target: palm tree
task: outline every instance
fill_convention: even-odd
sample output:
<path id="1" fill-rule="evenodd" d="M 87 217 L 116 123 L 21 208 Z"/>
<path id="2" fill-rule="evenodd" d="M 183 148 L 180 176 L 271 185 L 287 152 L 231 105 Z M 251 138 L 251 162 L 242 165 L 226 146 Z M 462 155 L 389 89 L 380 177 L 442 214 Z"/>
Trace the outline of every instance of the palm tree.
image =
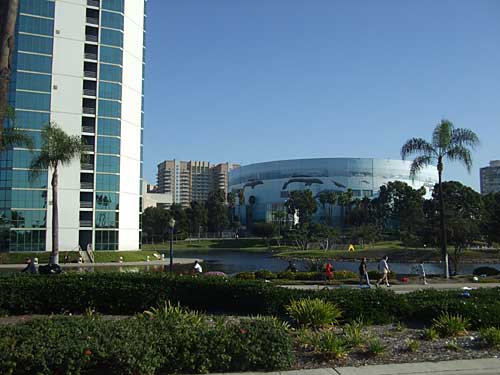
<path id="1" fill-rule="evenodd" d="M 431 143 L 421 138 L 411 138 L 402 146 L 401 153 L 402 159 L 404 160 L 411 155 L 419 155 L 414 158 L 410 168 L 410 175 L 413 179 L 423 167 L 430 165 L 437 164 L 439 196 L 440 218 L 441 254 L 444 268 L 443 273 L 446 278 L 449 278 L 447 244 L 445 218 L 445 209 L 442 184 L 443 160 L 447 159 L 451 161 L 458 161 L 464 164 L 470 174 L 472 164 L 471 149 L 474 149 L 479 143 L 479 138 L 472 130 L 464 128 L 455 128 L 450 121 L 443 119 L 434 129 Z"/>
<path id="2" fill-rule="evenodd" d="M 326 204 L 328 203 L 329 193 L 330 192 L 325 191 L 321 191 L 318 196 L 318 199 L 320 203 L 322 206 L 322 210 L 324 217 L 323 215 L 323 220 L 327 221 L 326 220 Z"/>
<path id="3" fill-rule="evenodd" d="M 230 223 L 232 224 L 234 220 L 234 209 L 236 202 L 236 194 L 233 192 L 229 192 L 227 195 L 227 200 L 231 215 L 230 216 L 231 218 Z"/>
<path id="4" fill-rule="evenodd" d="M 28 135 L 28 132 L 22 130 L 16 127 L 15 111 L 12 107 L 7 107 L 6 111 L 2 111 L 2 115 L 8 125 L 2 130 L 0 130 L 0 153 L 8 148 L 16 146 L 19 147 L 26 147 L 31 151 L 33 148 L 33 141 L 32 137 Z"/>
<path id="5" fill-rule="evenodd" d="M 3 135 L 3 128 L 5 112 L 8 107 L 9 86 L 12 72 L 12 57 L 14 52 L 15 30 L 19 4 L 19 0 L 3 0 L 0 4 L 0 146 L 4 146 Z"/>
<path id="6" fill-rule="evenodd" d="M 49 169 L 53 172 L 51 183 L 53 196 L 52 215 L 52 251 L 50 259 L 50 264 L 58 264 L 59 256 L 58 227 L 58 167 L 68 165 L 75 159 L 81 156 L 83 149 L 83 144 L 80 136 L 72 136 L 68 135 L 54 123 L 51 124 L 43 127 L 41 134 L 42 144 L 40 154 L 32 161 L 31 168 L 31 176 L 35 177 L 39 174 L 41 170 Z"/>
<path id="7" fill-rule="evenodd" d="M 240 189 L 239 189 L 237 193 L 238 197 L 239 219 L 241 224 L 242 220 L 242 212 L 241 207 L 245 205 L 245 201 L 244 188 Z"/>
<path id="8" fill-rule="evenodd" d="M 327 202 L 329 206 L 329 211 L 330 225 L 333 225 L 333 210 L 335 203 L 336 205 L 339 197 L 338 192 L 332 191 L 328 193 L 328 195 Z"/>

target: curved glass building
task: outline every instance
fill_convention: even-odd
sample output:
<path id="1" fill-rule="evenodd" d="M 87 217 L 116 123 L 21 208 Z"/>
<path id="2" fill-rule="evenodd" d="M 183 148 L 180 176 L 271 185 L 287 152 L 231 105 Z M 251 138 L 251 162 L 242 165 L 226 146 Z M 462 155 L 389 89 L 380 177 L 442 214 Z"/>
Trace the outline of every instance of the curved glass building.
<path id="1" fill-rule="evenodd" d="M 282 210 L 284 204 L 288 198 L 291 191 L 309 189 L 316 198 L 322 191 L 344 192 L 351 188 L 354 198 L 368 197 L 372 198 L 377 196 L 381 186 L 391 181 L 402 181 L 417 189 L 425 185 L 428 192 L 433 188 L 438 179 L 436 167 L 426 167 L 413 181 L 409 174 L 411 162 L 399 160 L 364 158 L 317 158 L 274 161 L 248 165 L 232 170 L 229 174 L 229 190 L 235 192 L 243 190 L 245 198 L 245 205 L 238 206 L 236 211 L 240 216 L 243 224 L 247 223 L 250 200 L 252 204 L 252 217 L 254 221 L 272 221 L 274 211 Z M 341 210 L 337 207 L 333 211 L 333 215 L 338 218 Z M 317 218 L 322 214 L 320 205 L 316 214 Z"/>

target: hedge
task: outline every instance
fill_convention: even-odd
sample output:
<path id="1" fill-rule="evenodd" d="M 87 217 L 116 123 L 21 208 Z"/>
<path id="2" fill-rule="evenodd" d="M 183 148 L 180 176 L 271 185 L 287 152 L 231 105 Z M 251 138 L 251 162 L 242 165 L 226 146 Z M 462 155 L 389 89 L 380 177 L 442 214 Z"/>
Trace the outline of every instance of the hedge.
<path id="1" fill-rule="evenodd" d="M 398 295 L 385 288 L 359 289 L 341 288 L 323 291 L 290 289 L 255 280 L 243 280 L 212 277 L 208 278 L 187 276 L 171 277 L 165 274 L 144 273 L 134 274 L 106 273 L 95 273 L 83 274 L 69 273 L 58 275 L 26 275 L 22 274 L 0 275 L 0 310 L 13 314 L 83 313 L 89 308 L 104 314 L 129 315 L 141 312 L 168 300 L 196 310 L 212 313 L 259 315 L 284 315 L 285 307 L 291 300 L 312 297 L 319 297 L 337 304 L 343 311 L 343 318 L 347 321 L 359 318 L 375 323 L 385 323 L 395 320 L 409 320 L 428 324 L 444 310 L 471 318 L 473 327 L 500 326 L 500 288 L 474 290 L 469 292 L 428 290 Z"/>
<path id="2" fill-rule="evenodd" d="M 145 374 L 197 373 L 260 370 L 277 370 L 289 368 L 295 361 L 290 337 L 282 323 L 272 318 L 248 319 L 230 323 L 210 323 L 204 316 L 200 321 L 166 317 L 156 318 L 135 317 L 122 320 L 104 320 L 97 317 L 64 317 L 39 319 L 28 323 L 0 327 L 0 373 L 5 374 Z"/>

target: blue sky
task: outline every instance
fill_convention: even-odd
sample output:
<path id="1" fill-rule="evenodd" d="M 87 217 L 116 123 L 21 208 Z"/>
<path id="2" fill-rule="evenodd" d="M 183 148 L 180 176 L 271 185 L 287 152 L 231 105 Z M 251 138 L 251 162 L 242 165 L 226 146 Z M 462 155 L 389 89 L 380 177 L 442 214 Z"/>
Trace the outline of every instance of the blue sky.
<path id="1" fill-rule="evenodd" d="M 400 158 L 399 151 L 405 140 L 414 136 L 430 139 L 433 128 L 444 117 L 458 126 L 475 130 L 483 143 L 474 154 L 474 169 L 470 175 L 458 164 L 445 165 L 445 176 L 479 189 L 479 169 L 493 159 L 500 159 L 500 0 L 383 0 L 379 1 L 289 0 L 150 0 L 148 5 L 144 158 L 144 175 L 151 182 L 156 181 L 156 163 L 166 159 L 225 161 L 248 163 L 280 159 L 316 157 L 365 157 Z"/>

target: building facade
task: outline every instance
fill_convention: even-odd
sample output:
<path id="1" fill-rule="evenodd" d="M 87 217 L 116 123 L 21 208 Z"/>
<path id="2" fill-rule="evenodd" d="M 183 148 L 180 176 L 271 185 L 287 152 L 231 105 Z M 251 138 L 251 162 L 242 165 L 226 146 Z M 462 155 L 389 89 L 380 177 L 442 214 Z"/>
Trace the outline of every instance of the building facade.
<path id="1" fill-rule="evenodd" d="M 488 167 L 484 167 L 480 169 L 480 184 L 481 194 L 486 194 L 500 192 L 500 160 L 490 161 L 490 162 Z"/>
<path id="2" fill-rule="evenodd" d="M 230 170 L 240 167 L 238 164 L 230 163 L 224 163 L 213 165 L 206 161 L 190 161 L 166 160 L 158 164 L 157 183 L 157 188 L 160 193 L 171 193 L 173 198 L 173 203 L 180 204 L 185 207 L 189 206 L 190 202 L 195 201 L 202 202 L 207 200 L 210 192 L 218 190 L 223 190 L 226 196 L 228 189 L 228 174 Z"/>
<path id="3" fill-rule="evenodd" d="M 229 190 L 237 193 L 242 191 L 245 199 L 245 204 L 240 206 L 239 201 L 235 211 L 243 224 L 247 224 L 250 220 L 272 222 L 274 211 L 284 211 L 284 205 L 292 191 L 310 189 L 316 198 L 324 191 L 344 192 L 351 188 L 354 198 L 376 197 L 381 186 L 391 181 L 403 181 L 415 188 L 426 187 L 428 194 L 438 180 L 437 172 L 435 167 L 426 167 L 414 181 L 409 174 L 411 163 L 407 161 L 397 160 L 362 158 L 320 158 L 316 159 L 305 159 L 274 161 L 247 165 L 229 172 Z M 340 219 L 341 211 L 338 206 L 326 208 L 336 221 Z M 318 218 L 325 214 L 319 204 L 318 210 L 315 215 Z"/>
<path id="4" fill-rule="evenodd" d="M 134 250 L 140 248 L 140 228 L 142 163 L 143 103 L 145 40 L 145 0 L 20 0 L 15 51 L 9 101 L 16 113 L 16 126 L 25 130 L 34 138 L 35 147 L 40 147 L 40 129 L 53 121 L 68 134 L 81 136 L 85 142 L 85 156 L 59 170 L 59 238 L 61 250 L 74 250 L 91 246 L 96 250 Z M 3 219 L 2 250 L 19 251 L 51 251 L 51 170 L 43 171 L 36 180 L 30 179 L 31 154 L 23 148 L 13 148 L 0 155 L 0 212 Z"/>

